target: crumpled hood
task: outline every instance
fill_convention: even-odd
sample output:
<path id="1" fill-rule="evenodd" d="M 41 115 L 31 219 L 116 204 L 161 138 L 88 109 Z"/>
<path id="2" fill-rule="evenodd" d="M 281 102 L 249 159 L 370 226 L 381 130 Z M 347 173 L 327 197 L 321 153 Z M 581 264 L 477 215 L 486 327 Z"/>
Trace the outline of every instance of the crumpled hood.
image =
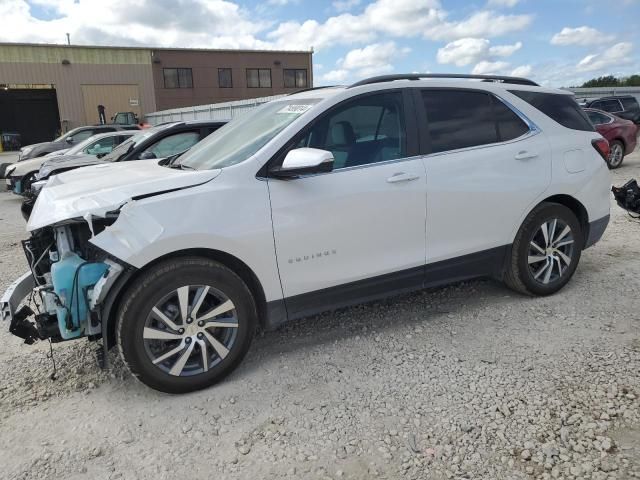
<path id="1" fill-rule="evenodd" d="M 59 169 L 68 169 L 92 165 L 111 163 L 100 159 L 93 155 L 80 154 L 78 155 L 66 155 L 50 157 L 46 157 L 45 161 L 40 168 L 40 178 L 44 179 Z"/>
<path id="2" fill-rule="evenodd" d="M 199 185 L 207 182 L 218 176 L 222 170 L 210 170 L 194 171 L 173 169 L 157 165 L 155 161 L 134 161 L 118 163 L 108 163 L 74 170 L 52 177 L 41 191 L 35 204 L 27 225 L 27 230 L 31 231 L 66 220 L 89 215 L 103 217 L 106 213 L 119 208 L 133 197 Z"/>

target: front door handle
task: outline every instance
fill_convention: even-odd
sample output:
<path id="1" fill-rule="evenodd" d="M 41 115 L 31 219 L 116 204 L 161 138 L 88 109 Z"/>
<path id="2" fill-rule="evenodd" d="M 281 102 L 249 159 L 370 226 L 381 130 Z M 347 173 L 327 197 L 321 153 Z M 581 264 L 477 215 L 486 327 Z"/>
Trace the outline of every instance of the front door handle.
<path id="1" fill-rule="evenodd" d="M 515 160 L 525 160 L 532 159 L 538 157 L 538 154 L 534 152 L 523 151 L 519 151 L 515 156 Z"/>
<path id="2" fill-rule="evenodd" d="M 388 183 L 394 183 L 407 182 L 419 179 L 420 177 L 417 175 L 410 174 L 402 172 L 399 172 L 386 179 Z"/>

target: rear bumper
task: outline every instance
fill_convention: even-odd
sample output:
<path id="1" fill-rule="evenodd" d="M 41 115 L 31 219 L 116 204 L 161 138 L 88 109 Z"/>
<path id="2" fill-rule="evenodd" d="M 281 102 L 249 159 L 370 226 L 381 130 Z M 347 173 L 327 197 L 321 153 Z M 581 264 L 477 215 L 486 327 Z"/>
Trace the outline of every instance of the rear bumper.
<path id="1" fill-rule="evenodd" d="M 601 239 L 608 225 L 610 218 L 610 214 L 589 223 L 587 239 L 584 247 L 585 249 L 591 247 Z"/>

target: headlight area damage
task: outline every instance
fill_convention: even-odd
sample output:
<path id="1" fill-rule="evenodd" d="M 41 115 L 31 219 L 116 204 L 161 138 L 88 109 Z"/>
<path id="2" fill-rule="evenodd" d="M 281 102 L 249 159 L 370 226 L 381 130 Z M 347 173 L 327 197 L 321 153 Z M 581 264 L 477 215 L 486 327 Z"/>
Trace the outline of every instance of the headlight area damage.
<path id="1" fill-rule="evenodd" d="M 58 175 L 49 180 L 38 196 L 28 221 L 27 228 L 32 236 L 22 243 L 31 271 L 19 278 L 4 294 L 0 300 L 1 317 L 8 322 L 10 331 L 30 344 L 39 339 L 48 339 L 57 342 L 83 337 L 93 340 L 106 337 L 106 327 L 110 310 L 112 299 L 109 293 L 117 280 L 124 281 L 136 269 L 118 258 L 126 258 L 155 240 L 162 232 L 162 227 L 137 211 L 137 205 L 151 197 L 201 185 L 220 175 L 220 170 L 198 171 L 175 170 L 157 165 L 153 162 L 131 162 L 132 165 L 103 165 L 75 170 Z M 97 246 L 99 240 L 107 240 L 109 246 L 118 249 L 123 255 L 114 254 L 111 248 L 103 250 Z M 101 349 L 98 360 L 107 360 Z"/>
<path id="2" fill-rule="evenodd" d="M 95 340 L 102 336 L 100 306 L 110 287 L 127 267 L 90 243 L 89 238 L 98 234 L 117 219 L 117 212 L 112 212 L 103 218 L 71 221 L 55 226 L 42 228 L 34 231 L 29 239 L 22 242 L 31 271 L 21 277 L 5 292 L 0 304 L 3 319 L 10 322 L 9 329 L 12 334 L 24 339 L 27 344 L 46 339 L 57 342 L 83 337 Z M 26 297 L 30 300 L 30 305 L 19 306 Z"/>

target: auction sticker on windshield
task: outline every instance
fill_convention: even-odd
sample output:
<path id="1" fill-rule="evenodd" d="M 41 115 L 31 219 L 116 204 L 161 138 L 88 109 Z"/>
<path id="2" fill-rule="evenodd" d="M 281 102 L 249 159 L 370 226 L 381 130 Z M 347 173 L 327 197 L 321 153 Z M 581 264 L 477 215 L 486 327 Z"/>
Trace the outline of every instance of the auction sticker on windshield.
<path id="1" fill-rule="evenodd" d="M 309 104 L 291 104 L 282 108 L 281 110 L 277 111 L 277 113 L 290 114 L 301 114 L 309 110 L 313 105 Z"/>

